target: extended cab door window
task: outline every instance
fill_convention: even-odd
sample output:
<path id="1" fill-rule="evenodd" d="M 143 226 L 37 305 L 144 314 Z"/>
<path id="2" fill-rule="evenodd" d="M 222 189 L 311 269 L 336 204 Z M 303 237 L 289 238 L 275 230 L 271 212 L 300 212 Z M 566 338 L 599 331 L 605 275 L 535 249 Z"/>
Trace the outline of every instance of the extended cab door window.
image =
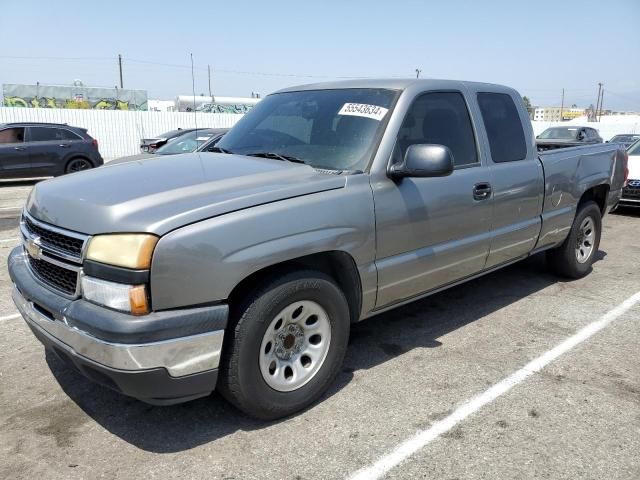
<path id="1" fill-rule="evenodd" d="M 479 163 L 475 137 L 466 103 L 461 93 L 457 92 L 434 92 L 425 94 L 416 99 L 406 116 L 398 135 L 394 157 L 394 162 L 400 161 L 404 156 L 409 146 L 416 144 L 437 144 L 447 146 L 452 151 L 456 168 Z"/>
<path id="2" fill-rule="evenodd" d="M 524 160 L 527 156 L 527 148 L 522 123 L 513 99 L 508 94 L 488 93 L 478 93 L 477 98 L 489 142 L 492 160 L 497 163 Z"/>

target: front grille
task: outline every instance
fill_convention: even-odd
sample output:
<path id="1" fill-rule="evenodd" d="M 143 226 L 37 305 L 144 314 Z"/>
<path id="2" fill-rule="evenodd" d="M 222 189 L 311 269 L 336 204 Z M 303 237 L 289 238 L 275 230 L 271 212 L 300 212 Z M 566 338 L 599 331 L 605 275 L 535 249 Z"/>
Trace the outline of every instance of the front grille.
<path id="1" fill-rule="evenodd" d="M 27 256 L 32 271 L 41 281 L 69 295 L 74 295 L 76 291 L 76 287 L 78 274 L 75 272 L 46 261 L 35 259 L 30 256 Z"/>
<path id="2" fill-rule="evenodd" d="M 629 199 L 640 200 L 640 180 L 636 179 L 628 179 L 627 186 L 623 188 L 622 197 L 624 199 Z"/>
<path id="3" fill-rule="evenodd" d="M 82 239 L 76 238 L 41 227 L 37 225 L 29 218 L 26 215 L 23 219 L 26 229 L 31 236 L 40 237 L 40 241 L 44 247 L 50 246 L 63 252 L 74 256 L 80 258 L 82 253 L 82 249 L 84 241 Z"/>

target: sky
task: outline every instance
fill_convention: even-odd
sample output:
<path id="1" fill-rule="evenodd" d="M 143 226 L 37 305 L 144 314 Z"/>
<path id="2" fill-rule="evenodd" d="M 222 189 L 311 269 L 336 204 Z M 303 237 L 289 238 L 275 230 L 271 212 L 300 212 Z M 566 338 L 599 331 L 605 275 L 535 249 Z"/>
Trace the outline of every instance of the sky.
<path id="1" fill-rule="evenodd" d="M 214 96 L 250 96 L 253 91 L 263 95 L 288 86 L 352 77 L 415 77 L 418 68 L 422 77 L 482 81 L 509 85 L 530 98 L 533 105 L 559 106 L 564 87 L 566 105 L 588 106 L 596 102 L 599 81 L 604 84 L 604 105 L 606 109 L 640 111 L 640 0 L 579 1 L 457 0 L 423 1 L 406 0 L 382 1 L 364 0 L 282 1 L 132 1 L 22 0 L 18 2 L 4 2 L 0 11 L 0 83 L 72 84 L 77 78 L 88 86 L 114 86 L 119 83 L 117 55 L 123 56 L 124 87 L 147 90 L 150 99 L 169 99 L 192 93 L 190 54 L 194 57 L 196 94 L 208 93 L 207 65 L 211 65 Z"/>

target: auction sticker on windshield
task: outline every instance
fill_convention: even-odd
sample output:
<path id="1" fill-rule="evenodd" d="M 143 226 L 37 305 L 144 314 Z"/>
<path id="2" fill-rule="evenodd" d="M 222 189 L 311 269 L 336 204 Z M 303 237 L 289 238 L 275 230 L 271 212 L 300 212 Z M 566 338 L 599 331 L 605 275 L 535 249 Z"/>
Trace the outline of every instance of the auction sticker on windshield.
<path id="1" fill-rule="evenodd" d="M 352 103 L 345 103 L 338 113 L 338 115 L 344 115 L 357 116 L 369 118 L 379 121 L 382 120 L 388 111 L 388 109 L 380 106 L 366 104 Z"/>

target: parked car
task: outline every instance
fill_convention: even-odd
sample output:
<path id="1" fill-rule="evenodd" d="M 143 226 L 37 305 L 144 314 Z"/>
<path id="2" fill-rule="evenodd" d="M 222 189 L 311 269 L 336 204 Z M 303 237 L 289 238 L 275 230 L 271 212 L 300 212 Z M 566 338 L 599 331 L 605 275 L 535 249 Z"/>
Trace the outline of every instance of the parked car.
<path id="1" fill-rule="evenodd" d="M 191 128 L 186 129 L 178 128 L 177 130 L 173 130 L 162 134 L 156 137 L 150 138 L 145 138 L 141 139 L 140 147 L 141 153 L 154 153 L 155 151 L 169 142 L 173 141 L 174 139 L 197 129 Z"/>
<path id="2" fill-rule="evenodd" d="M 63 124 L 47 123 L 26 123 L 0 123 L 0 178 L 22 178 L 56 176 L 97 167 L 103 164 L 103 160 L 99 152 L 97 141 L 88 134 L 86 129 Z"/>
<path id="3" fill-rule="evenodd" d="M 640 134 L 620 134 L 612 137 L 610 140 L 606 141 L 606 143 L 617 143 L 622 145 L 626 148 L 628 148 L 635 142 L 640 139 Z"/>
<path id="4" fill-rule="evenodd" d="M 603 143 L 603 140 L 596 129 L 590 127 L 574 126 L 560 126 L 558 127 L 551 127 L 545 130 L 539 135 L 536 138 L 537 147 L 539 151 L 592 144 Z"/>
<path id="5" fill-rule="evenodd" d="M 210 147 L 215 145 L 229 129 L 223 128 L 218 128 L 212 129 L 206 128 L 191 131 L 174 139 L 174 141 L 167 143 L 159 148 L 153 153 L 143 153 L 124 157 L 110 161 L 107 165 L 112 165 L 164 155 L 174 155 L 184 153 L 188 153 Z"/>
<path id="6" fill-rule="evenodd" d="M 209 139 L 200 145 L 197 149 L 198 152 L 203 152 L 218 151 L 214 149 L 219 142 L 230 129 L 226 128 L 221 128 L 219 129 L 215 129 L 216 131 Z"/>
<path id="7" fill-rule="evenodd" d="M 622 196 L 619 205 L 623 206 L 640 207 L 640 140 L 638 140 L 627 150 L 628 158 L 628 180 L 626 185 L 622 192 Z"/>
<path id="8" fill-rule="evenodd" d="M 482 83 L 410 79 L 406 80 L 363 80 L 294 87 L 267 96 L 239 121 L 216 146 L 217 153 L 185 153 L 178 162 L 169 157 L 101 169 L 37 184 L 25 205 L 21 226 L 23 244 L 12 251 L 8 260 L 15 304 L 38 339 L 86 376 L 117 391 L 151 403 L 170 404 L 205 396 L 216 389 L 241 410 L 259 418 L 279 418 L 300 410 L 322 396 L 337 375 L 346 352 L 351 324 L 487 273 L 539 252 L 547 252 L 551 268 L 563 277 L 579 278 L 588 274 L 597 255 L 604 216 L 620 198 L 625 177 L 626 152 L 615 144 L 592 145 L 538 154 L 527 111 L 519 93 L 510 88 Z"/>

